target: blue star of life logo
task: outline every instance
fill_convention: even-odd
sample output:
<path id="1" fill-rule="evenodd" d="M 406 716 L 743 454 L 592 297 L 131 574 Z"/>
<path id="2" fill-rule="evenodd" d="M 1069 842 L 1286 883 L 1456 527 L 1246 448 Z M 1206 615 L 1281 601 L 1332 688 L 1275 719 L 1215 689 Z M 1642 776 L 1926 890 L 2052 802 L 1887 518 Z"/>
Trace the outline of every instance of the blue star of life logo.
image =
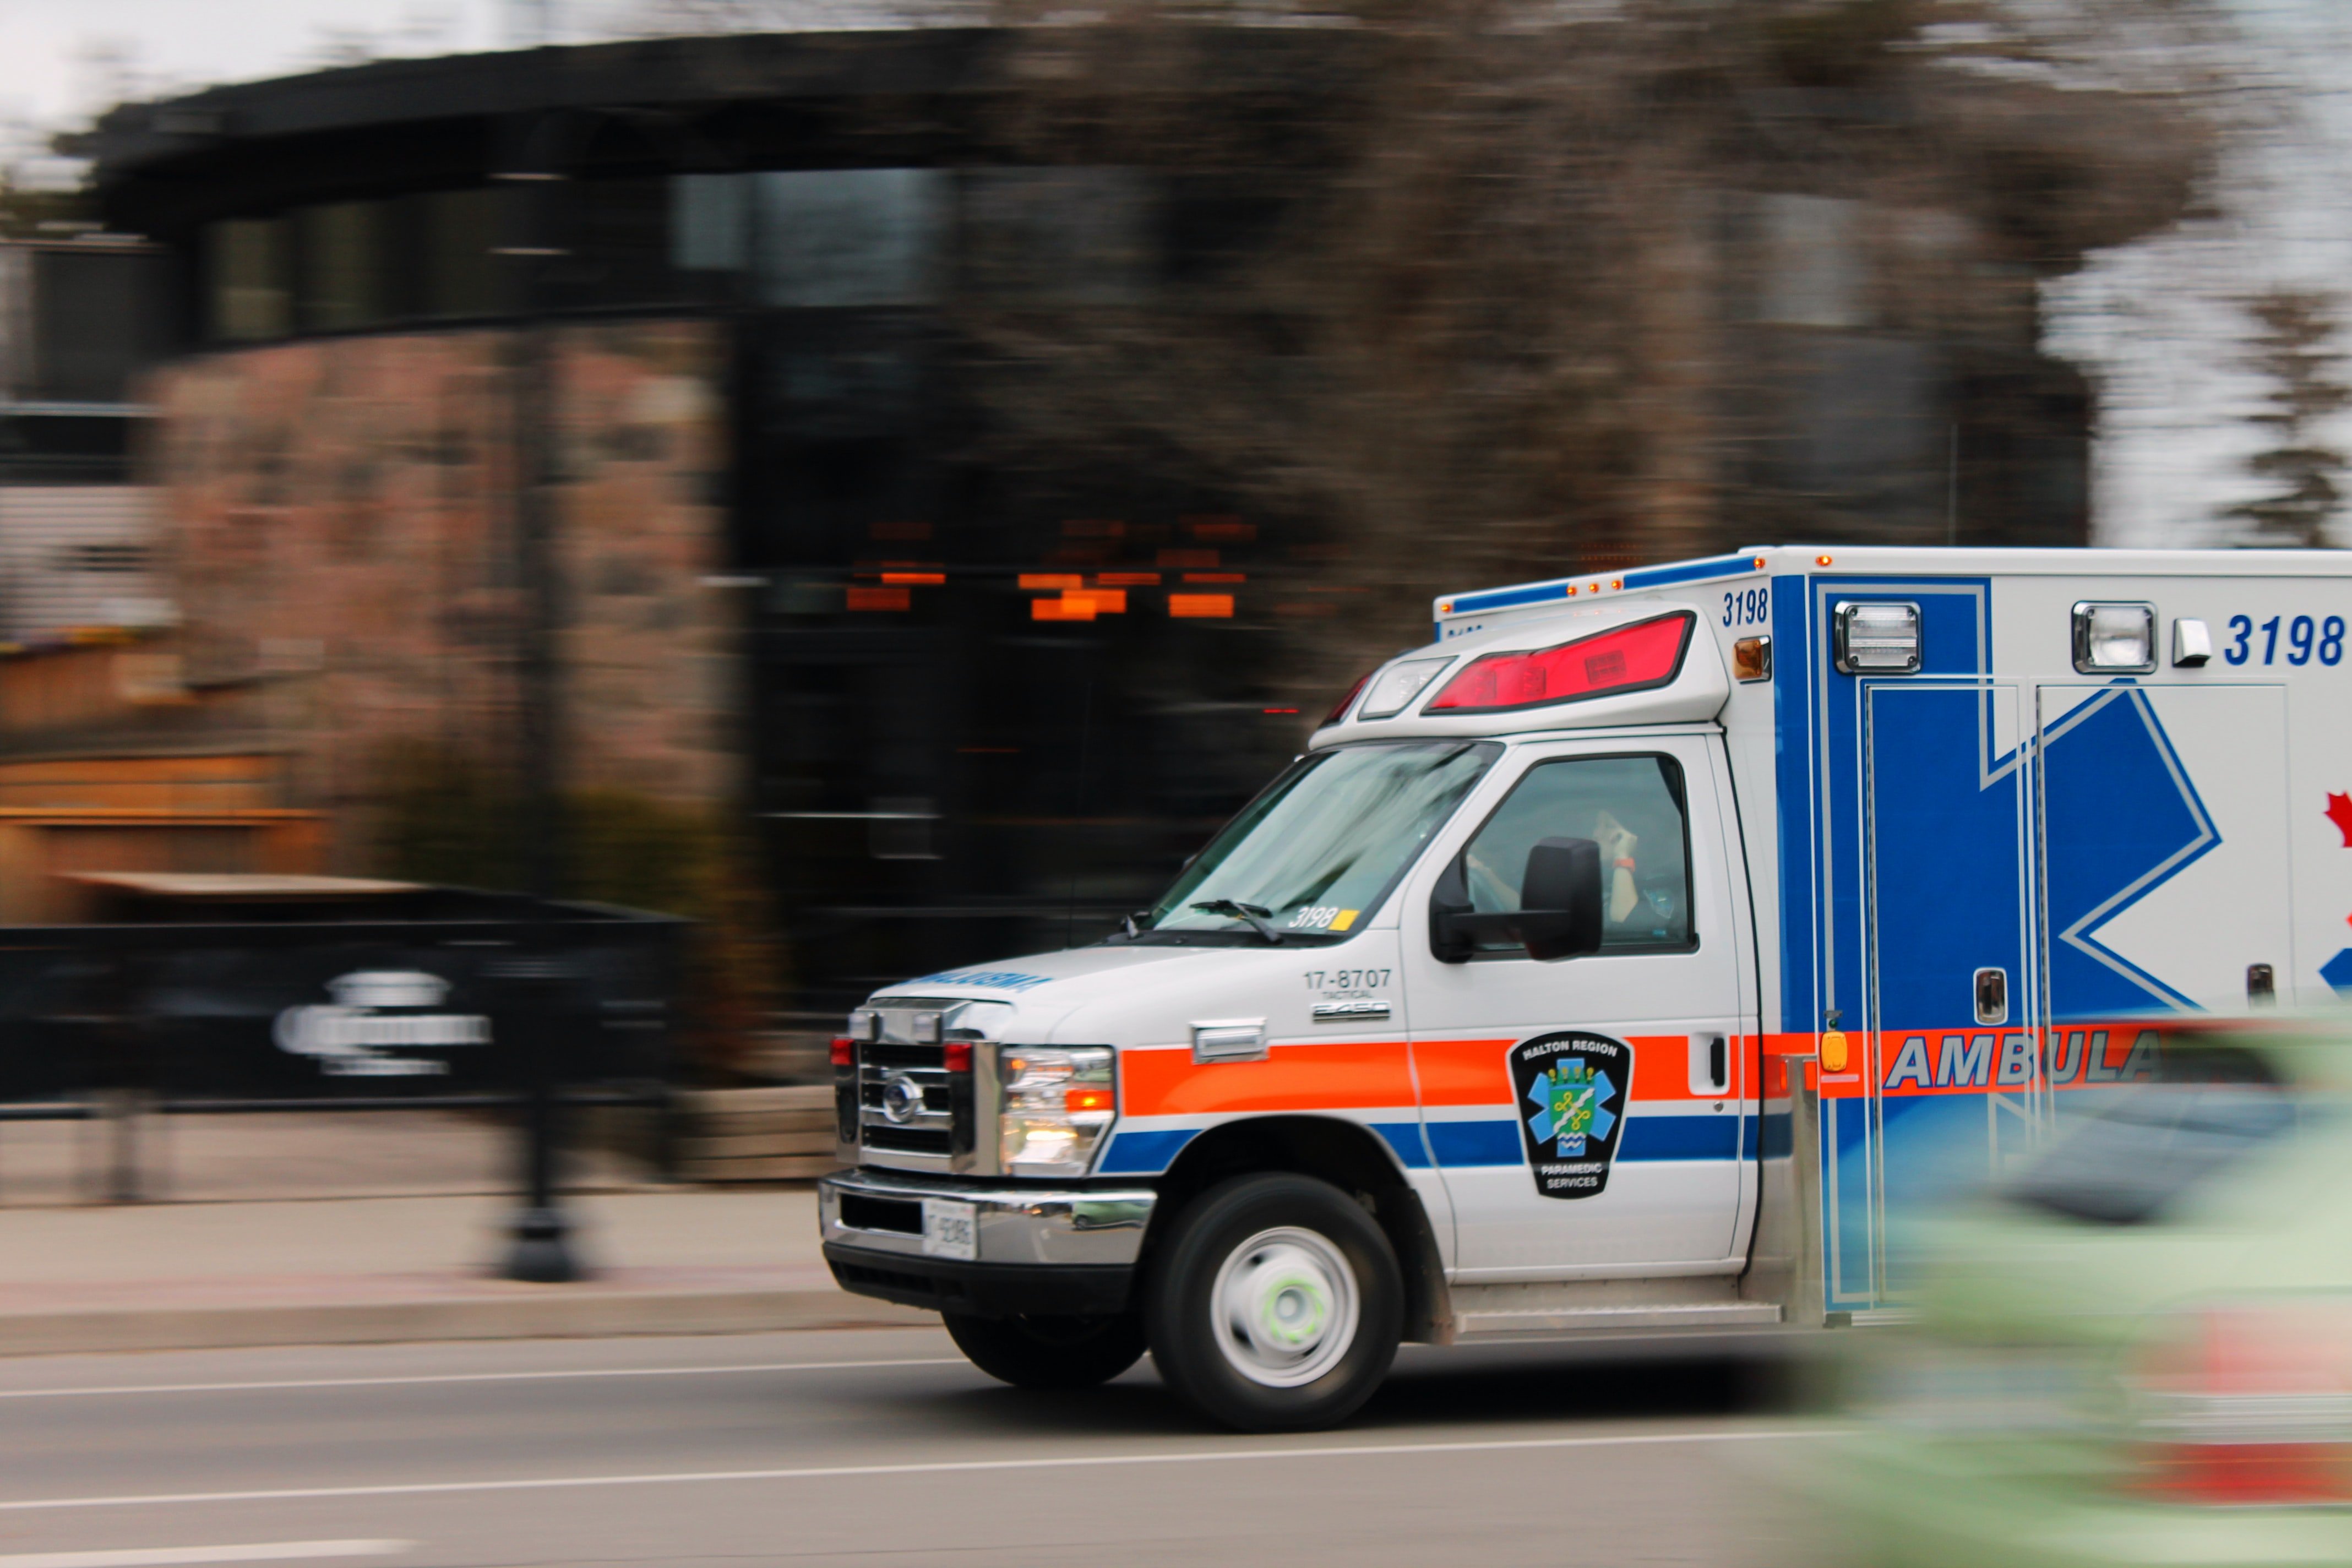
<path id="1" fill-rule="evenodd" d="M 1614 1083 L 1605 1069 L 1596 1070 L 1583 1060 L 1568 1060 L 1537 1076 L 1526 1097 L 1538 1110 L 1527 1120 L 1538 1143 L 1554 1143 L 1558 1159 L 1580 1159 L 1586 1156 L 1588 1141 L 1604 1142 L 1617 1118 L 1605 1106 L 1616 1094 Z"/>

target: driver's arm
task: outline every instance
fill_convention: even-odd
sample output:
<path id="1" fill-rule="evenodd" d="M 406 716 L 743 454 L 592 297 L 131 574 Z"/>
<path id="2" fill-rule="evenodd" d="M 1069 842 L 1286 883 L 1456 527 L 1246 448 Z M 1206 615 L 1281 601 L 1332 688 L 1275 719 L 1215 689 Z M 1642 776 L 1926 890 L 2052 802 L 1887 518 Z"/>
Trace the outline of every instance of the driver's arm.
<path id="1" fill-rule="evenodd" d="M 1641 905 L 1634 879 L 1638 837 L 1604 809 L 1598 816 L 1594 836 L 1601 848 L 1609 890 L 1605 912 L 1610 924 L 1623 924 Z"/>

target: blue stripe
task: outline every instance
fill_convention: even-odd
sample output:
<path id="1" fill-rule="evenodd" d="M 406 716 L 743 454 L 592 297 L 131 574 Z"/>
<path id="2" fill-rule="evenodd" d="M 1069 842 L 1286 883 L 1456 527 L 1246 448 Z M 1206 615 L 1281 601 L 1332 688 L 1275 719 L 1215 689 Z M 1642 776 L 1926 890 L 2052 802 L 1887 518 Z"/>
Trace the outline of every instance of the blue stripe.
<path id="1" fill-rule="evenodd" d="M 1707 1115 L 1632 1116 L 1628 1119 L 1616 1156 L 1619 1162 L 1736 1159 L 1738 1153 L 1740 1116 L 1722 1113 Z"/>
<path id="2" fill-rule="evenodd" d="M 1115 1135 L 1097 1169 L 1101 1174 L 1155 1173 L 1165 1170 L 1183 1146 L 1197 1134 L 1197 1130 L 1123 1131 Z"/>
<path id="3" fill-rule="evenodd" d="M 1739 1156 L 1743 1117 L 1720 1113 L 1706 1115 L 1636 1115 L 1629 1118 L 1615 1159 L 1628 1163 L 1696 1160 L 1732 1160 Z M 1502 1121 L 1433 1121 L 1425 1125 L 1429 1144 L 1439 1165 L 1449 1168 L 1524 1164 L 1526 1155 L 1517 1122 Z"/>
<path id="4" fill-rule="evenodd" d="M 1565 579 L 1483 593 L 1456 596 L 1451 602 L 1453 615 L 1484 612 L 1554 600 L 1565 600 L 1569 582 Z"/>
<path id="5" fill-rule="evenodd" d="M 1635 570 L 1622 574 L 1620 579 L 1625 591 L 1758 573 L 1754 554 L 1741 554 Z M 1572 579 L 1560 579 L 1479 593 L 1452 596 L 1450 613 L 1455 616 L 1497 610 L 1565 599 Z"/>
<path id="6" fill-rule="evenodd" d="M 1374 1123 L 1372 1128 L 1392 1149 L 1408 1169 L 1426 1169 L 1432 1165 L 1419 1123 L 1409 1121 L 1397 1123 Z"/>
<path id="7" fill-rule="evenodd" d="M 1453 1121 L 1377 1123 L 1371 1126 L 1410 1169 L 1430 1168 L 1433 1153 L 1438 1165 L 1453 1168 L 1524 1164 L 1525 1155 L 1519 1127 L 1511 1121 Z M 1717 1114 L 1706 1116 L 1664 1115 L 1629 1118 L 1616 1158 L 1627 1162 L 1729 1159 L 1738 1156 L 1744 1117 Z M 1156 1173 L 1167 1168 L 1197 1130 L 1125 1131 L 1116 1134 L 1097 1170 L 1100 1174 Z"/>
<path id="8" fill-rule="evenodd" d="M 1448 1167 L 1524 1163 L 1525 1158 L 1519 1131 L 1515 1121 L 1433 1121 L 1425 1124 L 1429 1145 L 1439 1165 Z"/>
<path id="9" fill-rule="evenodd" d="M 1743 554 L 1637 570 L 1624 574 L 1622 580 L 1626 591 L 1727 576 L 1752 574 L 1759 571 L 1754 554 Z"/>

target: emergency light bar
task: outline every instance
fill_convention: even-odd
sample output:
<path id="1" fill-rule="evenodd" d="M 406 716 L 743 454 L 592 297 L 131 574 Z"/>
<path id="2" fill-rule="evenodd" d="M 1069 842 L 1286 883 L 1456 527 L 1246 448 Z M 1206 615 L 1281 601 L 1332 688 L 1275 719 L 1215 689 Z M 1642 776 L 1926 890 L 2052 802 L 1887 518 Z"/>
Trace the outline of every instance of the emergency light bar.
<path id="1" fill-rule="evenodd" d="M 1474 660 L 1449 681 L 1423 710 L 1423 713 L 1493 711 L 1570 702 L 1665 686 L 1678 676 L 1696 618 L 1691 612 L 1678 611 L 1542 649 L 1491 654 Z"/>

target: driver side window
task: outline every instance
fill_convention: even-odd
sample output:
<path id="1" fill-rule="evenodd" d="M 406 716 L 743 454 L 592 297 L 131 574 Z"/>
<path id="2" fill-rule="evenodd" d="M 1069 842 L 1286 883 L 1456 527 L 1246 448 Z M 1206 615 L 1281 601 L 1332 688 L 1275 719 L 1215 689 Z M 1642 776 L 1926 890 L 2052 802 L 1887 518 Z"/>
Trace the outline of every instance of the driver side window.
<path id="1" fill-rule="evenodd" d="M 1601 847 L 1603 952 L 1686 951 L 1694 945 L 1685 784 L 1679 763 L 1668 755 L 1640 754 L 1556 760 L 1532 767 L 1464 850 L 1461 866 L 1469 902 L 1475 913 L 1510 913 L 1520 909 L 1520 884 L 1530 848 L 1542 839 L 1560 837 L 1593 839 Z M 1479 952 L 1517 952 L 1517 944 L 1506 933 L 1489 931 L 1475 940 Z"/>

